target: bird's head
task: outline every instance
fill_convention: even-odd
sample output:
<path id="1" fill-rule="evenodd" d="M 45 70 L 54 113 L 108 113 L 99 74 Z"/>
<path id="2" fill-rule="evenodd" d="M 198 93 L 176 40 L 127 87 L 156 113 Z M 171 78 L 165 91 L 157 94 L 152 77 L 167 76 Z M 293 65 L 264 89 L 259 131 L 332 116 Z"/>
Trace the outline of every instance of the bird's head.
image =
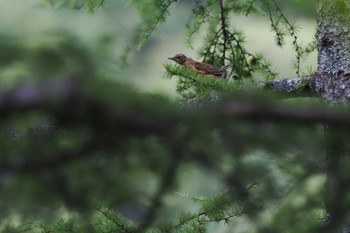
<path id="1" fill-rule="evenodd" d="M 184 54 L 178 54 L 172 57 L 167 58 L 171 60 L 172 60 L 180 64 L 184 64 L 187 58 Z"/>

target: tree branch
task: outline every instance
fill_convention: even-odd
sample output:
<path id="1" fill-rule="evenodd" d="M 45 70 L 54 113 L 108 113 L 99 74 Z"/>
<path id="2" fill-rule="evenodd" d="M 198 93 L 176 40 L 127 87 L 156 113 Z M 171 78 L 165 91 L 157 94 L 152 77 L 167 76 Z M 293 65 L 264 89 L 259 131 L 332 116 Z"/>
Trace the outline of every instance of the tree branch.
<path id="1" fill-rule="evenodd" d="M 108 118 L 112 117 L 117 121 L 124 121 L 126 125 L 118 125 L 118 129 L 124 128 L 129 130 L 133 128 L 139 132 L 146 131 L 155 133 L 165 134 L 171 131 L 170 125 L 175 125 L 180 121 L 187 119 L 193 119 L 217 116 L 218 117 L 245 118 L 249 116 L 257 118 L 285 121 L 310 122 L 321 123 L 325 121 L 329 122 L 338 123 L 350 124 L 350 111 L 343 108 L 339 109 L 325 106 L 315 105 L 309 105 L 287 106 L 283 103 L 278 102 L 279 98 L 263 98 L 255 93 L 249 94 L 237 94 L 221 102 L 213 104 L 208 104 L 203 108 L 199 107 L 191 111 L 171 108 L 175 111 L 167 115 L 167 112 L 162 112 L 163 117 L 159 118 L 147 118 L 135 112 L 115 112 L 111 113 L 103 108 L 104 103 L 99 103 L 84 94 L 71 79 L 59 80 L 44 83 L 33 83 L 27 84 L 12 90 L 4 91 L 0 91 L 0 119 L 6 119 L 13 113 L 24 112 L 39 109 L 49 112 L 58 116 L 60 111 L 71 111 L 62 122 L 81 122 L 82 118 L 86 123 L 86 118 L 82 115 L 95 111 L 89 119 L 90 123 L 94 123 L 94 118 L 103 117 Z M 294 92 L 298 91 L 291 86 L 300 79 L 296 78 L 282 80 L 270 81 L 267 86 L 273 90 L 279 92 Z M 136 100 L 131 99 L 129 104 L 132 105 Z M 48 106 L 55 106 L 60 109 L 52 109 Z M 159 108 L 156 106 L 149 106 L 149 108 Z M 84 108 L 80 107 L 84 104 Z"/>
<path id="2" fill-rule="evenodd" d="M 118 127 L 134 128 L 134 130 L 152 131 L 154 133 L 165 133 L 172 130 L 169 126 L 187 118 L 197 119 L 198 117 L 203 118 L 215 116 L 225 116 L 233 118 L 244 118 L 248 115 L 258 118 L 286 121 L 294 120 L 300 122 L 308 122 L 312 121 L 316 123 L 328 122 L 350 124 L 350 111 L 343 108 L 340 109 L 331 107 L 315 105 L 309 105 L 287 106 L 283 103 L 278 102 L 279 98 L 262 98 L 255 93 L 249 94 L 237 94 L 223 101 L 210 105 L 207 104 L 204 109 L 199 107 L 191 111 L 179 109 L 168 115 L 165 115 L 161 118 L 147 118 L 135 112 L 116 112 L 110 113 L 103 108 L 104 103 L 98 103 L 79 89 L 79 85 L 70 79 L 59 80 L 43 83 L 34 83 L 26 84 L 15 89 L 5 91 L 0 89 L 0 119 L 7 119 L 12 113 L 24 112 L 39 109 L 59 115 L 60 111 L 70 110 L 70 115 L 65 115 L 66 119 L 61 120 L 67 122 L 81 122 L 82 119 L 87 119 L 81 115 L 94 111 L 94 118 L 103 117 L 116 119 L 116 120 L 128 122 L 128 125 L 119 125 Z M 294 83 L 298 83 L 300 78 L 271 81 L 267 84 L 267 88 L 281 93 L 286 92 L 292 93 L 297 91 L 293 86 Z M 59 110 L 49 108 L 50 106 L 60 108 Z M 135 100 L 131 99 L 129 104 L 132 105 Z M 156 106 L 149 106 L 149 108 L 159 108 Z M 94 121 L 93 116 L 89 120 Z M 82 104 L 85 108 L 80 108 Z M 309 89 L 308 85 L 305 89 Z"/>
<path id="3" fill-rule="evenodd" d="M 312 78 L 302 78 L 296 77 L 298 78 L 290 78 L 278 80 L 272 80 L 267 82 L 265 88 L 267 90 L 269 90 L 283 94 L 292 98 L 295 97 L 316 97 L 317 95 L 315 91 L 313 91 L 312 84 Z"/>

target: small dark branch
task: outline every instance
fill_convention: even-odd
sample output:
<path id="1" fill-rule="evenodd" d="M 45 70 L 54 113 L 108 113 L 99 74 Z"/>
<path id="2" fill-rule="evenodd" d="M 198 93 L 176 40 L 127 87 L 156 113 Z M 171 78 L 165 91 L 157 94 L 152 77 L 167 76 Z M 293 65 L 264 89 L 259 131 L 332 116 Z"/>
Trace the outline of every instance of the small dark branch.
<path id="1" fill-rule="evenodd" d="M 210 52 L 212 56 L 214 56 L 218 47 L 220 40 L 220 38 L 223 33 L 224 32 L 220 29 L 217 34 L 217 36 L 215 40 L 212 41 L 214 42 L 212 42 L 210 47 L 209 48 L 209 54 Z M 212 47 L 212 51 L 210 51 L 211 49 Z"/>
<path id="2" fill-rule="evenodd" d="M 244 56 L 244 51 L 239 42 L 235 37 L 234 34 L 231 34 L 233 39 L 234 39 L 235 42 L 236 40 L 236 47 L 238 47 L 241 53 L 243 62 L 244 62 L 246 67 L 248 68 L 248 72 L 251 73 L 253 72 L 252 68 L 248 63 Z M 232 44 L 232 43 L 229 44 L 232 54 L 234 54 L 235 50 Z M 232 69 L 228 77 L 229 77 L 233 74 L 234 70 L 235 69 Z M 242 79 L 241 75 L 239 79 L 241 85 L 243 85 Z M 242 68 L 241 72 L 243 70 Z"/>
<path id="3" fill-rule="evenodd" d="M 98 8 L 102 7 L 105 3 L 105 0 L 100 0 L 97 6 L 97 8 Z"/>
<path id="4" fill-rule="evenodd" d="M 290 22 L 282 11 L 279 7 L 275 0 L 272 0 L 275 6 L 275 10 L 279 13 L 280 17 L 285 21 L 287 29 L 288 29 L 289 33 L 292 38 L 292 44 L 293 44 L 296 55 L 296 74 L 299 78 L 300 76 L 300 71 L 301 53 L 301 48 L 298 43 L 298 38 L 296 34 L 295 29 L 291 22 Z"/>
<path id="5" fill-rule="evenodd" d="M 169 190 L 173 185 L 176 180 L 176 174 L 181 162 L 181 157 L 183 153 L 183 148 L 178 144 L 171 147 L 172 155 L 172 160 L 170 161 L 167 169 L 161 177 L 162 177 L 159 184 L 158 188 L 152 199 L 150 208 L 148 210 L 145 214 L 137 232 L 143 232 L 154 222 L 157 213 L 162 204 L 162 200 L 164 196 Z"/>
<path id="6" fill-rule="evenodd" d="M 215 34 L 214 38 L 211 41 L 209 45 L 207 50 L 205 51 L 203 59 L 203 61 L 204 63 L 209 54 L 215 54 L 216 48 L 220 39 L 221 36 L 223 32 L 222 29 L 219 29 Z M 213 50 L 211 53 L 211 49 L 213 48 Z"/>
<path id="7" fill-rule="evenodd" d="M 248 16 L 250 13 L 252 11 L 255 0 L 250 0 L 249 5 L 249 6 L 246 12 L 246 16 Z"/>
<path id="8" fill-rule="evenodd" d="M 146 39 L 150 38 L 151 35 L 161 21 L 164 16 L 165 16 L 168 11 L 168 9 L 171 5 L 173 3 L 177 1 L 178 0 L 172 0 L 166 3 L 166 1 L 164 0 L 164 1 L 159 3 L 161 7 L 162 6 L 164 5 L 164 8 L 161 13 L 157 20 L 156 20 L 148 31 L 145 37 Z"/>
<path id="9" fill-rule="evenodd" d="M 202 0 L 196 0 L 194 9 L 192 11 L 192 17 L 191 21 L 193 21 L 187 25 L 187 29 L 189 29 L 187 33 L 188 41 L 189 43 L 195 34 L 199 32 L 198 31 L 200 27 L 200 25 L 204 24 L 207 21 L 208 17 L 208 13 L 203 5 Z M 205 11 L 205 15 L 204 17 L 200 17 L 202 18 L 198 24 L 200 24 L 199 25 L 196 30 L 191 31 L 191 24 L 195 24 L 192 22 L 195 21 L 199 14 L 200 14 L 201 10 L 203 10 Z"/>
<path id="10" fill-rule="evenodd" d="M 236 46 L 239 50 L 243 57 L 247 53 L 241 44 L 238 38 L 236 37 L 235 32 L 228 32 L 229 36 L 232 37 L 233 41 L 234 41 L 236 42 Z M 246 59 L 244 59 L 244 61 L 247 68 L 248 66 L 249 72 L 252 72 L 252 70 Z M 230 44 L 230 48 L 232 52 L 232 54 L 235 50 L 231 42 Z"/>
<path id="11" fill-rule="evenodd" d="M 223 4 L 223 0 L 219 0 L 220 4 L 221 21 L 221 27 L 223 31 L 223 50 L 222 61 L 222 65 L 225 65 L 226 51 L 226 45 L 228 37 L 228 34 L 226 29 L 225 16 L 224 12 L 225 10 Z"/>
<path id="12" fill-rule="evenodd" d="M 128 226 L 127 226 L 121 222 L 116 220 L 115 216 L 112 215 L 115 213 L 110 213 L 111 209 L 103 210 L 101 209 L 97 211 L 100 212 L 103 216 L 114 224 L 120 229 L 117 230 L 121 230 L 119 232 L 129 233 L 133 233 L 134 232 L 130 230 Z"/>
<path id="13" fill-rule="evenodd" d="M 266 7 L 269 14 L 269 18 L 271 25 L 272 30 L 275 32 L 276 39 L 277 43 L 278 46 L 282 46 L 284 43 L 284 34 L 281 32 L 280 31 L 275 23 L 273 18 L 273 14 L 272 13 L 269 5 L 266 6 Z"/>
<path id="14" fill-rule="evenodd" d="M 210 218 L 206 221 L 211 222 L 219 222 L 223 221 L 226 224 L 230 222 L 232 218 L 235 218 L 241 216 L 243 213 L 243 211 L 238 211 L 238 213 L 230 214 L 229 214 L 226 216 L 218 218 Z"/>
<path id="15" fill-rule="evenodd" d="M 230 37 L 232 37 L 234 42 L 236 42 L 236 45 L 243 54 L 244 54 L 244 50 L 239 42 L 238 38 L 236 37 L 234 33 L 228 32 L 226 33 L 228 33 Z M 232 53 L 234 50 L 232 43 L 230 43 Z"/>

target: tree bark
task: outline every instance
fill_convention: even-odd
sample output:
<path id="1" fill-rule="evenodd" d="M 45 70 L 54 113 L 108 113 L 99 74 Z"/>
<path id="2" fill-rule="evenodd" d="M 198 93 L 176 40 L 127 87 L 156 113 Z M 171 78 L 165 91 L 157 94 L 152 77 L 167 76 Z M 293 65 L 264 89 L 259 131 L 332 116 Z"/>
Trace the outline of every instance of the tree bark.
<path id="1" fill-rule="evenodd" d="M 332 102 L 343 102 L 350 98 L 350 45 L 349 37 L 350 33 L 350 2 L 343 0 L 317 0 L 317 30 L 318 52 L 318 66 L 315 76 L 314 89 L 325 99 Z"/>
<path id="2" fill-rule="evenodd" d="M 312 89 L 316 91 L 320 96 L 332 105 L 339 104 L 345 104 L 350 97 L 350 19 L 350 2 L 346 0 L 316 0 L 318 56 L 318 65 L 317 70 L 312 80 Z M 328 150 L 326 153 L 326 163 L 327 181 L 325 193 L 325 205 L 327 216 L 325 223 L 320 232 L 349 232 L 346 226 L 346 216 L 349 211 L 348 204 L 344 195 L 349 185 L 347 185 L 350 181 L 349 177 L 344 170 L 344 164 L 348 160 L 344 158 L 348 154 L 342 135 L 347 133 L 329 122 L 325 122 L 325 130 L 328 143 Z"/>

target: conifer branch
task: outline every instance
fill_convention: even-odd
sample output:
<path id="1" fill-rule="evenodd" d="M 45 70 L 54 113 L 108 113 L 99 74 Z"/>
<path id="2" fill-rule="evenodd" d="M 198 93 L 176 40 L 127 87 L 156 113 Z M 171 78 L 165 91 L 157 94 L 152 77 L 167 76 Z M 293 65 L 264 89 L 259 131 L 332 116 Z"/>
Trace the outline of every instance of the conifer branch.
<path id="1" fill-rule="evenodd" d="M 208 55 L 213 54 L 215 54 L 217 46 L 219 42 L 221 35 L 222 37 L 223 31 L 222 29 L 219 29 L 215 34 L 213 39 L 212 39 L 208 45 L 208 46 L 203 55 L 203 62 L 205 62 L 205 61 L 208 57 Z M 212 49 L 212 53 L 211 51 Z"/>
<path id="2" fill-rule="evenodd" d="M 247 54 L 247 53 L 243 47 L 242 46 L 240 42 L 236 36 L 234 32 L 228 32 L 230 37 L 236 42 L 236 46 L 240 52 L 241 56 L 244 61 L 245 65 L 248 69 L 248 72 L 251 73 L 253 71 L 252 68 L 248 62 L 245 58 L 244 55 Z M 230 48 L 233 53 L 235 51 L 233 47 L 232 43 L 230 43 Z"/>
<path id="3" fill-rule="evenodd" d="M 191 21 L 187 26 L 187 43 L 192 49 L 192 39 L 195 33 L 197 33 L 202 25 L 206 22 L 208 16 L 207 15 L 206 9 L 203 5 L 201 0 L 197 0 L 195 4 L 196 4 L 195 8 L 192 10 L 193 14 Z"/>
<path id="4" fill-rule="evenodd" d="M 109 209 L 105 210 L 101 209 L 97 211 L 100 212 L 105 218 L 111 222 L 116 226 L 118 227 L 118 232 L 127 233 L 134 233 L 135 231 L 134 227 L 129 226 L 125 221 L 120 221 L 120 217 L 119 216 L 115 216 L 117 215 Z"/>
<path id="5" fill-rule="evenodd" d="M 264 0 L 263 2 L 268 12 L 272 30 L 275 32 L 277 43 L 278 46 L 282 46 L 285 42 L 284 40 L 285 34 L 283 30 L 279 24 L 282 22 L 287 30 L 289 34 L 292 39 L 292 44 L 294 48 L 296 56 L 295 69 L 296 67 L 296 74 L 299 78 L 300 76 L 300 67 L 302 52 L 302 48 L 299 44 L 298 42 L 298 38 L 296 32 L 296 28 L 288 19 L 279 7 L 275 0 Z M 272 8 L 273 8 L 268 1 L 271 1 L 274 7 L 274 11 L 275 11 L 277 15 L 277 19 L 274 18 L 274 13 L 272 12 Z"/>
<path id="6" fill-rule="evenodd" d="M 126 57 L 127 53 L 131 48 L 135 42 L 138 43 L 136 48 L 140 49 L 148 39 L 149 39 L 156 28 L 160 23 L 165 21 L 167 14 L 169 14 L 169 7 L 178 0 L 152 0 L 147 2 L 138 0 L 133 0 L 130 2 L 138 6 L 137 7 L 141 16 L 142 22 L 136 27 L 134 31 L 134 35 L 132 36 L 131 45 L 127 46 L 125 50 L 125 54 L 122 56 Z M 154 12 L 151 15 L 150 12 Z"/>
<path id="7" fill-rule="evenodd" d="M 97 6 L 97 8 L 101 7 L 103 4 L 104 6 L 105 0 L 100 0 Z"/>
<path id="8" fill-rule="evenodd" d="M 279 13 L 279 17 L 284 21 L 291 37 L 292 37 L 292 44 L 294 48 L 296 55 L 296 74 L 299 78 L 300 76 L 300 71 L 301 53 L 301 47 L 300 47 L 298 42 L 298 38 L 296 34 L 296 29 L 294 25 L 290 22 L 282 11 L 277 4 L 275 0 L 272 0 L 273 3 L 275 7 L 275 10 Z"/>
<path id="9" fill-rule="evenodd" d="M 249 0 L 249 6 L 246 11 L 246 16 L 248 16 L 253 9 L 253 7 L 255 0 Z"/>
<path id="10" fill-rule="evenodd" d="M 216 222 L 222 222 L 222 221 L 226 224 L 232 220 L 232 218 L 238 217 L 244 214 L 244 208 L 242 203 L 237 204 L 230 194 L 230 192 L 224 192 L 213 196 L 201 197 L 199 200 L 196 196 L 195 198 L 201 206 L 200 210 L 196 213 L 191 214 L 187 214 L 183 216 L 180 215 L 179 218 L 171 228 L 173 230 L 180 230 L 189 226 L 196 227 L 200 228 L 200 227 L 209 223 Z M 188 195 L 184 197 L 186 197 L 193 201 L 193 196 Z"/>
<path id="11" fill-rule="evenodd" d="M 162 20 L 164 20 L 164 18 L 167 12 L 168 12 L 168 8 L 170 7 L 172 3 L 176 2 L 176 0 L 171 0 L 167 2 L 165 0 L 159 3 L 159 4 L 161 7 L 161 12 L 160 14 L 155 21 L 152 26 L 148 29 L 147 33 L 144 37 L 144 40 L 150 39 L 149 38 L 155 29 Z"/>

